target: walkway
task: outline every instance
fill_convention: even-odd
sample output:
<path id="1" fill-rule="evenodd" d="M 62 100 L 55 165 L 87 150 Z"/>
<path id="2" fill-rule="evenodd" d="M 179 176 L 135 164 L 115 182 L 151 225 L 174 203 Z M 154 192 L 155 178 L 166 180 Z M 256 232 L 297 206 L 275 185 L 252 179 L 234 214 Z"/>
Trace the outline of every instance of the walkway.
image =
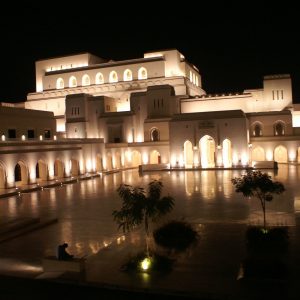
<path id="1" fill-rule="evenodd" d="M 22 193 L 27 193 L 29 192 L 41 190 L 45 188 L 55 187 L 60 186 L 64 184 L 69 184 L 82 180 L 87 180 L 92 178 L 102 176 L 99 174 L 88 174 L 86 175 L 82 175 L 74 177 L 69 177 L 53 180 L 46 181 L 39 183 L 27 185 L 24 185 L 21 187 L 16 188 L 0 189 L 0 198 L 4 198 L 12 196 L 20 195 Z"/>
<path id="2" fill-rule="evenodd" d="M 216 223 L 198 224 L 198 229 L 201 237 L 197 246 L 190 251 L 177 257 L 174 268 L 170 273 L 164 274 L 127 273 L 121 270 L 121 266 L 131 256 L 138 252 L 144 247 L 142 235 L 137 232 L 127 235 L 102 248 L 97 254 L 87 257 L 86 264 L 86 271 L 82 278 L 70 273 L 60 274 L 51 274 L 49 286 L 54 283 L 61 283 L 76 290 L 81 286 L 85 292 L 88 286 L 90 293 L 110 293 L 113 289 L 120 297 L 129 290 L 130 299 L 134 298 L 131 293 L 151 295 L 162 295 L 167 298 L 176 297 L 206 299 L 299 299 L 300 288 L 298 282 L 300 275 L 300 218 L 297 218 L 296 226 L 289 227 L 290 239 L 290 250 L 288 259 L 289 275 L 285 280 L 269 280 L 261 281 L 237 280 L 240 264 L 245 256 L 244 236 L 246 228 L 246 224 L 232 223 Z M 2 258 L 0 273 L 15 276 L 34 279 L 41 275 L 42 269 L 38 265 L 31 269 L 20 268 L 19 272 L 12 266 L 17 266 L 21 262 L 12 260 L 5 265 Z M 35 279 L 29 285 L 39 285 L 41 280 Z M 60 284 L 54 288 L 61 288 Z M 111 294 L 111 299 L 115 298 Z M 44 289 L 50 288 L 46 286 Z"/>

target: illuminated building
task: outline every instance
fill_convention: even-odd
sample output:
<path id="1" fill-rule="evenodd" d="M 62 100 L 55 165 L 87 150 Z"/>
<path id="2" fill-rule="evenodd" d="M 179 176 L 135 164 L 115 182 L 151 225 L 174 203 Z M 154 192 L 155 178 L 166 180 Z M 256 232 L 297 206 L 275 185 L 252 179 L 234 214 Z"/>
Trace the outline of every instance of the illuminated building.
<path id="1" fill-rule="evenodd" d="M 265 76 L 262 88 L 247 90 L 240 93 L 209 95 L 202 89 L 201 76 L 198 69 L 187 61 L 181 53 L 174 49 L 145 53 L 143 58 L 120 61 L 108 61 L 87 53 L 36 61 L 36 92 L 29 93 L 23 109 L 3 107 L 0 111 L 1 117 L 10 114 L 10 122 L 5 121 L 1 127 L 0 158 L 0 188 L 68 176 L 145 165 L 150 168 L 163 167 L 207 168 L 222 167 L 248 166 L 257 161 L 277 161 L 281 163 L 298 162 L 300 142 L 300 106 L 293 104 L 291 82 L 289 74 Z M 13 117 L 14 113 L 23 114 L 18 123 Z"/>

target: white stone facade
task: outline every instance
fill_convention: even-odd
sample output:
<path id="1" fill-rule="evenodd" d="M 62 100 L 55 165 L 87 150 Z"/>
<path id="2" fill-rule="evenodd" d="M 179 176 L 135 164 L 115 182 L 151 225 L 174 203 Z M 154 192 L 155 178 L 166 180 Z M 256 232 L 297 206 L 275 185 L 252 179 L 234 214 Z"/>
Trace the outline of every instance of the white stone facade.
<path id="1" fill-rule="evenodd" d="M 145 53 L 143 58 L 123 61 L 109 61 L 86 53 L 64 57 L 41 60 L 36 63 L 36 92 L 28 94 L 27 100 L 24 104 L 25 109 L 0 106 L 1 141 L 0 146 L 0 188 L 29 184 L 40 181 L 95 172 L 99 172 L 151 164 L 155 165 L 166 164 L 173 168 L 212 168 L 244 166 L 250 166 L 257 161 L 270 161 L 275 160 L 281 163 L 298 162 L 300 142 L 300 107 L 293 104 L 291 78 L 288 74 L 265 76 L 261 88 L 248 90 L 238 94 L 207 95 L 201 84 L 201 77 L 197 68 L 188 62 L 182 54 L 174 49 Z"/>

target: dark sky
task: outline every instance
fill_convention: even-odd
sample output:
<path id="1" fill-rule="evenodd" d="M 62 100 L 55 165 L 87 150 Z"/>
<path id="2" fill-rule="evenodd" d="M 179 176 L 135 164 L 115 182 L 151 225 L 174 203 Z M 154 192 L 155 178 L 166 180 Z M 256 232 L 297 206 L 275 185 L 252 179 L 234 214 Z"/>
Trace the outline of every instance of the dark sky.
<path id="1" fill-rule="evenodd" d="M 249 88 L 262 88 L 262 76 L 270 74 L 290 73 L 293 79 L 294 101 L 300 103 L 300 65 L 299 61 L 300 49 L 300 26 L 296 16 L 298 9 L 283 2 L 279 4 L 261 1 L 256 5 L 245 7 L 245 2 L 240 1 L 240 6 L 229 1 L 210 1 L 211 5 L 203 5 L 204 1 L 199 1 L 199 7 L 193 7 L 193 2 L 181 2 L 168 7 L 161 4 L 164 2 L 139 2 L 133 4 L 138 11 L 134 12 L 129 3 L 121 5 L 119 1 L 111 1 L 111 5 L 103 5 L 100 0 L 96 7 L 94 2 L 83 1 L 81 6 L 74 1 L 68 6 L 59 2 L 40 2 L 12 3 L 7 9 L 1 9 L 0 17 L 2 82 L 0 92 L 0 101 L 9 101 L 13 102 L 25 100 L 27 93 L 35 90 L 34 64 L 37 59 L 83 52 L 90 52 L 104 58 L 118 60 L 142 57 L 144 52 L 158 49 L 177 48 L 188 60 L 199 68 L 202 79 L 203 88 L 209 93 L 234 92 Z"/>

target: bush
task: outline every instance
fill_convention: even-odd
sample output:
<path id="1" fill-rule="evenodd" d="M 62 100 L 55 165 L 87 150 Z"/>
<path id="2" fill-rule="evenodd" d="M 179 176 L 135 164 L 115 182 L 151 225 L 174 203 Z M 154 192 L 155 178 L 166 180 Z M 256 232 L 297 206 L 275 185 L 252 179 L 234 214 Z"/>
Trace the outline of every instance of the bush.
<path id="1" fill-rule="evenodd" d="M 188 223 L 181 221 L 170 221 L 170 222 L 155 230 L 153 234 L 155 242 L 160 246 L 167 248 L 171 250 L 182 251 L 186 250 L 188 247 L 197 242 L 199 236 L 196 230 L 194 230 L 192 226 Z"/>

